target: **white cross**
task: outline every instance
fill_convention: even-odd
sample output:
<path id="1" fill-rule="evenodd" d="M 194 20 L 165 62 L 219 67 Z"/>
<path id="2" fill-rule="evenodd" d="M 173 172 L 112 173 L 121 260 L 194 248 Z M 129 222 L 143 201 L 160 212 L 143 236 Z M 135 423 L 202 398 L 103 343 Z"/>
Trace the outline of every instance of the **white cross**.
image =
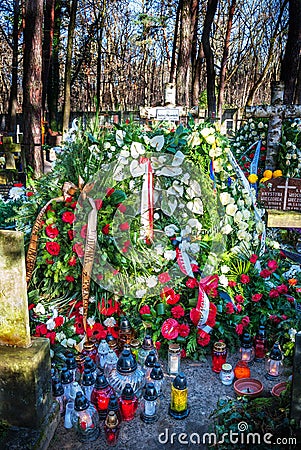
<path id="1" fill-rule="evenodd" d="M 286 210 L 286 206 L 288 193 L 288 189 L 296 189 L 296 186 L 289 186 L 289 180 L 287 177 L 286 180 L 285 185 L 279 186 L 275 186 L 280 189 L 285 189 L 284 194 L 284 203 L 283 208 L 284 212 Z"/>

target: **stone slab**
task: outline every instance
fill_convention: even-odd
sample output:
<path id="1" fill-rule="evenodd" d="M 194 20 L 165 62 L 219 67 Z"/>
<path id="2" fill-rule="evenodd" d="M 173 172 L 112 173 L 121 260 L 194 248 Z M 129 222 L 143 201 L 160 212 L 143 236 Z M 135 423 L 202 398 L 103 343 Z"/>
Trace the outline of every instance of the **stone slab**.
<path id="1" fill-rule="evenodd" d="M 0 420 L 6 421 L 9 425 L 28 428 L 37 428 L 41 425 L 49 410 L 52 401 L 51 382 L 51 371 L 50 348 L 49 340 L 45 338 L 32 338 L 32 343 L 31 347 L 23 348 L 4 346 L 0 346 Z"/>
<path id="2" fill-rule="evenodd" d="M 268 210 L 268 216 L 267 225 L 268 227 L 285 228 L 301 228 L 301 213 L 297 212 L 290 211 L 286 211 Z"/>
<path id="3" fill-rule="evenodd" d="M 0 230 L 0 331 L 0 345 L 11 345 L 21 347 L 27 347 L 31 345 L 28 308 L 25 260 L 24 244 L 23 233 L 17 231 L 5 230 Z"/>
<path id="4" fill-rule="evenodd" d="M 273 179 L 269 180 L 264 183 L 264 187 L 260 189 L 259 194 L 259 199 L 260 201 L 266 209 L 280 210 L 287 211 L 294 211 L 301 212 L 301 179 L 291 178 L 278 177 Z"/>

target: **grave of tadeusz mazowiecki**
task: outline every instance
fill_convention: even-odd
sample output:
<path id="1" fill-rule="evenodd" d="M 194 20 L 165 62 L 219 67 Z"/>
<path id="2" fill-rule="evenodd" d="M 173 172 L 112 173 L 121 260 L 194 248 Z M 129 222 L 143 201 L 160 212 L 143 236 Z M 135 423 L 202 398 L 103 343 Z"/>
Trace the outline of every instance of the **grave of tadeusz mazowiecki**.
<path id="1" fill-rule="evenodd" d="M 0 449 L 28 448 L 40 450 L 46 449 L 59 421 L 59 414 L 57 406 L 52 400 L 51 383 L 51 366 L 49 340 L 44 338 L 31 338 L 30 334 L 29 323 L 23 233 L 15 231 L 0 230 L 0 362 L 0 423 L 7 425 L 4 433 L 0 434 Z"/>

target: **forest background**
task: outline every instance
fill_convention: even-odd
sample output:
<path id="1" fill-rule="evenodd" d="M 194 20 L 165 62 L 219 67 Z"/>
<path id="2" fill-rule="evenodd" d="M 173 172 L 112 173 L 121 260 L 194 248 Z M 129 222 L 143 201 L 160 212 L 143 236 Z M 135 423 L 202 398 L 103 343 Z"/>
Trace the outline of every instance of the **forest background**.
<path id="1" fill-rule="evenodd" d="M 141 106 L 164 105 L 164 87 L 167 82 L 175 84 L 177 105 L 206 108 L 209 119 L 221 120 L 223 108 L 243 108 L 247 105 L 270 102 L 270 81 L 283 80 L 285 87 L 284 103 L 301 103 L 301 0 L 111 0 L 2 0 L 0 7 L 0 113 L 6 114 L 5 130 L 8 134 L 16 135 L 16 113 L 23 113 L 23 144 L 27 165 L 33 167 L 35 176 L 43 172 L 43 160 L 41 148 L 41 128 L 43 119 L 47 119 L 50 128 L 54 131 L 66 131 L 70 124 L 70 111 L 136 111 Z"/>

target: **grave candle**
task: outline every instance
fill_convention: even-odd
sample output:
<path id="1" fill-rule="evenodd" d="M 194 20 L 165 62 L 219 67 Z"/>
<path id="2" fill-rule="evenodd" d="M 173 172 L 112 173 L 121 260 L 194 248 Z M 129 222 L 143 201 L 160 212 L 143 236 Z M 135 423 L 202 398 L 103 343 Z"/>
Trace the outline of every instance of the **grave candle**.
<path id="1" fill-rule="evenodd" d="M 276 342 L 273 347 L 266 361 L 266 372 L 265 377 L 272 380 L 275 378 L 279 376 L 282 370 L 282 361 L 283 357 L 278 342 Z"/>

